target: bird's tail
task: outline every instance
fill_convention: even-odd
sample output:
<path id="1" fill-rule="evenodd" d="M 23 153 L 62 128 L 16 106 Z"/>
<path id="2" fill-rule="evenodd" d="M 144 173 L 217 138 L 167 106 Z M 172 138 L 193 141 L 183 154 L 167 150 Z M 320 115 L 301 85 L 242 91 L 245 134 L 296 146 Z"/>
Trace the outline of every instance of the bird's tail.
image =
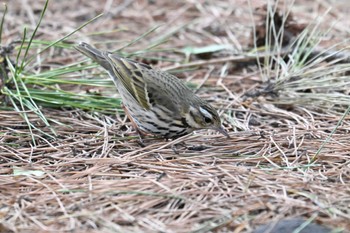
<path id="1" fill-rule="evenodd" d="M 93 60 L 99 64 L 107 70 L 111 70 L 111 66 L 107 59 L 106 58 L 108 54 L 108 52 L 103 51 L 99 50 L 84 42 L 80 42 L 79 44 L 75 46 L 75 50 L 76 49 L 80 52 Z"/>

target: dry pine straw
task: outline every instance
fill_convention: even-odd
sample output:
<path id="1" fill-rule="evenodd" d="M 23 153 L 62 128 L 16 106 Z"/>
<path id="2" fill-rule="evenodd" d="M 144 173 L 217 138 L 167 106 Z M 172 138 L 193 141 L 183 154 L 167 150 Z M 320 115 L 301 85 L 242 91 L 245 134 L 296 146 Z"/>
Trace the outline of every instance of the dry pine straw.
<path id="1" fill-rule="evenodd" d="M 147 138 L 145 147 L 141 147 L 133 130 L 125 119 L 112 116 L 98 116 L 78 111 L 44 110 L 45 116 L 62 124 L 52 123 L 58 135 L 54 141 L 35 130 L 37 146 L 32 144 L 29 130 L 21 117 L 15 111 L 0 111 L 0 231 L 11 230 L 22 232 L 40 232 L 75 229 L 81 232 L 121 231 L 142 232 L 187 232 L 198 229 L 206 230 L 217 225 L 216 232 L 234 231 L 242 232 L 262 223 L 287 216 L 315 217 L 316 221 L 332 227 L 343 227 L 350 231 L 350 207 L 349 118 L 345 120 L 321 152 L 314 163 L 310 161 L 340 118 L 329 113 L 323 115 L 297 107 L 292 112 L 284 111 L 273 106 L 253 103 L 246 108 L 241 107 L 242 103 L 234 102 L 235 117 L 224 116 L 232 138 L 228 139 L 213 132 L 201 131 L 174 141 Z M 250 20 L 248 6 L 240 1 L 230 3 L 231 8 L 227 9 L 227 0 L 216 4 L 200 5 L 187 1 L 183 3 L 164 1 L 161 6 L 142 1 L 132 4 L 126 0 L 123 9 L 109 6 L 105 9 L 116 9 L 106 18 L 92 24 L 78 33 L 79 37 L 100 30 L 114 30 L 117 26 L 136 29 L 119 32 L 118 36 L 125 41 L 133 40 L 144 29 L 165 22 L 173 27 L 160 28 L 160 35 L 165 34 L 179 26 L 197 20 L 190 30 L 184 30 L 172 38 L 179 49 L 190 44 L 203 46 L 209 44 L 236 41 L 238 46 L 245 47 L 237 41 L 246 41 L 250 33 L 246 24 Z M 43 25 L 40 29 L 41 37 L 50 40 L 55 40 L 103 10 L 107 5 L 72 0 L 66 2 L 52 1 Z M 11 0 L 9 6 L 10 13 L 4 39 L 14 38 L 21 24 L 34 22 L 31 7 L 40 13 L 43 1 L 29 1 L 25 8 Z M 249 89 L 258 80 L 246 80 L 248 75 L 232 74 L 219 89 L 222 93 L 226 87 L 234 93 Z M 204 98 L 214 100 L 217 107 L 233 106 L 212 90 L 201 94 Z M 48 132 L 34 114 L 30 114 L 30 118 L 42 130 Z M 43 171 L 42 176 L 26 175 L 25 171 Z M 215 86 L 219 82 L 214 78 L 207 80 L 206 85 Z M 228 122 L 232 122 L 244 132 L 237 132 Z M 115 39 L 115 34 L 111 33 L 101 40 Z M 143 40 L 138 46 L 142 48 L 149 40 Z M 345 32 L 344 28 L 336 28 L 338 33 Z M 100 34 L 92 39 L 99 42 Z M 67 17 L 62 17 L 62 8 Z M 65 19 L 64 28 L 60 22 Z M 60 60 L 64 65 L 67 60 Z M 338 16 L 344 12 L 337 11 Z"/>
<path id="2" fill-rule="evenodd" d="M 205 130 L 173 141 L 166 141 L 159 139 L 146 138 L 146 146 L 141 148 L 136 139 L 127 138 L 135 135 L 129 123 L 113 117 L 98 117 L 78 111 L 53 111 L 45 113 L 51 118 L 64 124 L 55 126 L 59 138 L 52 140 L 43 137 L 37 140 L 37 146 L 32 146 L 27 127 L 19 115 L 12 111 L 0 111 L 1 122 L 0 151 L 0 187 L 1 203 L 0 214 L 4 220 L 4 226 L 21 231 L 26 229 L 47 231 L 56 229 L 63 230 L 77 229 L 84 230 L 120 229 L 134 231 L 162 231 L 187 232 L 203 227 L 210 222 L 218 224 L 218 232 L 236 228 L 249 229 L 257 224 L 268 222 L 270 218 L 280 218 L 284 216 L 316 216 L 316 220 L 331 226 L 342 226 L 348 228 L 350 195 L 349 184 L 349 136 L 344 132 L 350 128 L 346 122 L 325 147 L 314 164 L 311 159 L 336 122 L 336 118 L 324 118 L 316 119 L 306 126 L 281 118 L 278 127 L 275 126 L 276 116 L 265 118 L 264 127 L 257 127 L 245 132 L 231 132 L 231 140 Z M 27 175 L 14 176 L 13 172 L 18 169 L 44 172 L 43 176 Z"/>

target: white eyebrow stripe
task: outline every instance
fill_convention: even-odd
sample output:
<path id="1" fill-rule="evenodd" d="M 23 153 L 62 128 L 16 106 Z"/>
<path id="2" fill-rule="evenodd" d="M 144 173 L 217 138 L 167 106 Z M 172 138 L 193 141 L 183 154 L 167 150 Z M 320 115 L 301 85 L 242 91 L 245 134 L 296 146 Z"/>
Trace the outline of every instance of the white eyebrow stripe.
<path id="1" fill-rule="evenodd" d="M 204 116 L 210 118 L 208 119 L 212 119 L 212 114 L 210 113 L 205 109 L 201 107 L 200 106 L 199 110 Z"/>

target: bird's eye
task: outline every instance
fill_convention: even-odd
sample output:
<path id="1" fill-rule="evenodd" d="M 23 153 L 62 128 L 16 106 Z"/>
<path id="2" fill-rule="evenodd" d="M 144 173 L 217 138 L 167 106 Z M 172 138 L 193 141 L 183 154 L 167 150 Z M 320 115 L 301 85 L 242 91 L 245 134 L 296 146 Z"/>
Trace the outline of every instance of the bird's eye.
<path id="1" fill-rule="evenodd" d="M 207 117 L 204 117 L 205 124 L 206 123 L 211 123 L 212 122 L 211 118 Z"/>
<path id="2" fill-rule="evenodd" d="M 203 119 L 205 124 L 209 124 L 213 122 L 212 115 L 208 110 L 208 108 L 202 106 L 202 107 L 199 108 L 199 110 L 203 118 L 201 119 Z"/>

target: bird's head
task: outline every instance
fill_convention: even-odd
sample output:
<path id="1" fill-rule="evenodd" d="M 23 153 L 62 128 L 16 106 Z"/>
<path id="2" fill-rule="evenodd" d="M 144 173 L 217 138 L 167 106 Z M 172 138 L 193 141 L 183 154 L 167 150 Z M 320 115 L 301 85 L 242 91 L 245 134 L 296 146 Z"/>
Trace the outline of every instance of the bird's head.
<path id="1" fill-rule="evenodd" d="M 199 129 L 213 129 L 218 131 L 224 135 L 229 138 L 229 136 L 225 129 L 223 127 L 219 116 L 217 112 L 213 107 L 208 104 L 204 103 L 202 103 L 196 106 L 190 106 L 189 111 L 186 115 L 186 121 L 192 128 Z"/>

